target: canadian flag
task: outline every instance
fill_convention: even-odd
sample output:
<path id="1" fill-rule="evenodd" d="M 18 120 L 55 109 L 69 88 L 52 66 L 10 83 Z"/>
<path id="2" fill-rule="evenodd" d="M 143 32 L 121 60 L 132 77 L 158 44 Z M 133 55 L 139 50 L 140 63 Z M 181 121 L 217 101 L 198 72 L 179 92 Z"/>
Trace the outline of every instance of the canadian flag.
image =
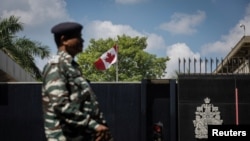
<path id="1" fill-rule="evenodd" d="M 114 46 L 103 54 L 102 55 L 94 64 L 97 69 L 100 70 L 105 70 L 111 67 L 111 65 L 115 63 L 117 61 L 118 53 L 118 47 L 119 46 L 115 45 Z"/>

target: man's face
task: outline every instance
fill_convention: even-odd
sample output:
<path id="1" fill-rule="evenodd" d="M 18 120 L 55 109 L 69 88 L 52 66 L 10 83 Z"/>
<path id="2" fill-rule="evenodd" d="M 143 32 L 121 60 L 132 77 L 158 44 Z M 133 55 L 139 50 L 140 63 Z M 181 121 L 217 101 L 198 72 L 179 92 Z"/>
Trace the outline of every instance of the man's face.
<path id="1" fill-rule="evenodd" d="M 70 55 L 74 56 L 79 53 L 82 52 L 83 48 L 83 44 L 84 40 L 83 41 L 81 33 L 79 33 L 77 34 L 71 35 L 71 37 L 66 37 L 66 40 L 64 40 L 64 45 L 66 46 L 66 50 Z"/>

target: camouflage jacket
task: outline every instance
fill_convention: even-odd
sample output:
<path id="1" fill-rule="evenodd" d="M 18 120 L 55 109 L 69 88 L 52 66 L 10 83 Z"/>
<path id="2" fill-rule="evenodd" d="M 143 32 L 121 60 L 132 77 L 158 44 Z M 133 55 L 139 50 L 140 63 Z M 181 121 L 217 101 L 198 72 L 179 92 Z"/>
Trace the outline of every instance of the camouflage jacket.
<path id="1" fill-rule="evenodd" d="M 62 127 L 62 125 L 68 125 L 71 127 L 75 127 L 81 129 L 85 129 L 92 130 L 100 124 L 106 124 L 106 121 L 104 120 L 102 112 L 100 112 L 96 98 L 89 84 L 83 77 L 77 64 L 69 54 L 63 51 L 61 51 L 48 62 L 45 66 L 43 70 L 42 98 L 43 105 L 44 119 L 45 133 L 46 137 L 56 140 L 62 141 L 66 140 Z M 83 133 L 85 131 L 79 131 Z"/>

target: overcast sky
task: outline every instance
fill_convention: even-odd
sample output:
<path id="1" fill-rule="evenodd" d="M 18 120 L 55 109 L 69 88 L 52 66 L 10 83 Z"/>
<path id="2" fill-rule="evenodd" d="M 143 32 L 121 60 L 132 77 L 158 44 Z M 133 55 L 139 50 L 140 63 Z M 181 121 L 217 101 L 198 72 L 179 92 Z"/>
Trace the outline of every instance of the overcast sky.
<path id="1" fill-rule="evenodd" d="M 133 37 L 137 36 L 144 37 L 148 37 L 147 41 L 148 45 L 146 51 L 159 57 L 167 56 L 171 59 L 167 64 L 167 73 L 166 78 L 170 78 L 175 75 L 175 71 L 178 70 L 178 59 L 189 58 L 193 59 L 218 58 L 225 57 L 229 52 L 242 37 L 244 34 L 244 28 L 239 26 L 242 24 L 245 25 L 245 34 L 248 35 L 250 31 L 248 27 L 250 24 L 250 0 L 161 0 L 2 0 L 0 6 L 0 17 L 5 18 L 13 15 L 20 17 L 20 21 L 24 24 L 24 29 L 18 36 L 23 36 L 39 42 L 50 47 L 52 54 L 56 54 L 56 49 L 50 29 L 54 25 L 63 21 L 76 21 L 84 25 L 83 36 L 86 42 L 84 43 L 85 49 L 88 45 L 89 39 L 93 38 L 97 40 L 101 38 L 105 39 L 110 37 L 114 39 L 118 35 L 126 34 Z M 38 67 L 42 69 L 47 60 L 37 60 Z"/>

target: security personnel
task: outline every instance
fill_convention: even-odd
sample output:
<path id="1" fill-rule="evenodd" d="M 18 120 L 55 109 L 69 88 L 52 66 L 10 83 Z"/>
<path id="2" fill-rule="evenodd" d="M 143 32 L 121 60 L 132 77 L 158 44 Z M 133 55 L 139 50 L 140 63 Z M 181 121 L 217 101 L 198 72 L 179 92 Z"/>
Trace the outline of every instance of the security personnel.
<path id="1" fill-rule="evenodd" d="M 84 39 L 82 39 L 81 30 L 84 28 L 81 24 L 73 22 L 64 22 L 56 25 L 50 30 L 54 35 L 54 39 L 58 49 L 57 55 L 51 58 L 44 67 L 43 72 L 42 97 L 44 117 L 45 136 L 48 141 L 93 141 L 97 140 L 104 141 L 113 141 L 112 135 L 110 133 L 102 113 L 99 108 L 98 102 L 89 84 L 83 77 L 77 63 L 74 58 L 78 53 L 82 52 Z"/>

